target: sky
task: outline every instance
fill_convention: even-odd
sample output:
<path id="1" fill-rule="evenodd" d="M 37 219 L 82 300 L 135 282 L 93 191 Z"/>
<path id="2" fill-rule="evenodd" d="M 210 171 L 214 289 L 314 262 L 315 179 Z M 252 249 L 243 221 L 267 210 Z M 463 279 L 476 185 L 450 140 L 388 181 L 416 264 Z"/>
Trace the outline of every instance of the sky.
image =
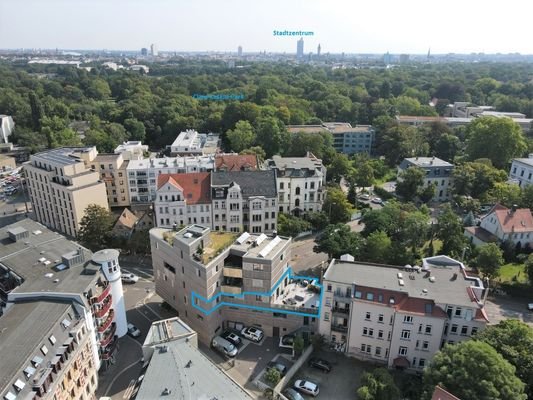
<path id="1" fill-rule="evenodd" d="M 321 43 L 322 53 L 398 53 L 424 54 L 431 48 L 431 54 L 488 52 L 533 54 L 533 42 L 530 28 L 533 11 L 533 0 L 508 0 L 504 2 L 492 2 L 485 0 L 266 0 L 0 0 L 0 49 L 35 48 L 137 50 L 155 43 L 160 51 L 236 51 L 240 44 L 245 52 L 265 51 L 295 53 L 297 37 L 273 35 L 273 31 L 312 31 L 314 36 L 304 36 L 304 53 L 316 53 L 317 45 Z"/>

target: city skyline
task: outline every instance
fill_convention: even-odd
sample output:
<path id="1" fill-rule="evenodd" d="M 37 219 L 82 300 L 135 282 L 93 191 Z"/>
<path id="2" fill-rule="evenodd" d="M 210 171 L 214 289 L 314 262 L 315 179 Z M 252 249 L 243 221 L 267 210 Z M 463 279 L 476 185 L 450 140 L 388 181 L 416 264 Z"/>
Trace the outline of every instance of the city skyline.
<path id="1" fill-rule="evenodd" d="M 412 0 L 407 4 L 384 0 L 378 0 L 370 4 L 360 4 L 345 0 L 335 0 L 327 3 L 323 0 L 293 0 L 289 2 L 274 0 L 268 3 L 252 3 L 241 0 L 230 0 L 222 4 L 213 0 L 186 1 L 156 0 L 151 2 L 118 0 L 111 3 L 102 0 L 70 2 L 66 0 L 50 0 L 45 3 L 35 0 L 4 0 L 0 6 L 0 48 L 107 50 L 139 51 L 155 42 L 160 52 L 170 51 L 185 52 L 196 51 L 233 52 L 240 45 L 245 53 L 265 51 L 276 53 L 295 53 L 297 36 L 273 36 L 273 31 L 307 31 L 315 34 L 304 37 L 305 47 L 314 52 L 321 43 L 322 53 L 400 53 L 425 54 L 430 46 L 433 54 L 460 53 L 512 53 L 533 54 L 533 45 L 528 39 L 528 11 L 533 11 L 533 5 L 512 0 L 502 8 L 487 7 L 479 0 L 465 3 L 454 0 L 444 8 L 437 8 L 421 0 Z"/>

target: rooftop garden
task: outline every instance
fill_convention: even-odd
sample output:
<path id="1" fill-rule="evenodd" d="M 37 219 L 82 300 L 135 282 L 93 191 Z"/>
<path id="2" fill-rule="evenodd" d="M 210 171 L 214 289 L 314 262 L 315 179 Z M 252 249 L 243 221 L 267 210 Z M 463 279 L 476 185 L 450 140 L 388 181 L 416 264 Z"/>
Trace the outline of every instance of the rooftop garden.
<path id="1" fill-rule="evenodd" d="M 231 245 L 235 241 L 238 236 L 238 234 L 230 232 L 210 232 L 209 236 L 210 244 L 203 248 L 203 250 L 201 253 L 202 259 L 202 263 L 205 264 L 209 263 L 213 259 L 217 256 L 225 249 Z"/>

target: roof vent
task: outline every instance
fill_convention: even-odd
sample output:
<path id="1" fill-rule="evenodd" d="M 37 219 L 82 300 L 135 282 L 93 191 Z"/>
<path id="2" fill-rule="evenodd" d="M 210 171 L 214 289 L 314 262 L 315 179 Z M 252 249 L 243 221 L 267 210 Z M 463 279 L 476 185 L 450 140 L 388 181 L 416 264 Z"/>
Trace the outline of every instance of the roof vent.
<path id="1" fill-rule="evenodd" d="M 401 272 L 398 272 L 397 275 L 398 279 L 401 279 L 399 280 L 403 279 L 403 276 Z"/>
<path id="2" fill-rule="evenodd" d="M 404 282 L 403 279 L 398 279 L 398 282 L 400 286 L 404 286 Z"/>
<path id="3" fill-rule="evenodd" d="M 430 276 L 429 279 L 430 282 L 434 283 L 435 281 L 435 277 L 434 276 Z"/>
<path id="4" fill-rule="evenodd" d="M 426 294 L 428 293 L 428 290 L 424 288 L 422 291 L 425 295 Z"/>
<path id="5" fill-rule="evenodd" d="M 191 232 L 187 232 L 182 236 L 185 238 L 192 238 L 193 234 Z"/>

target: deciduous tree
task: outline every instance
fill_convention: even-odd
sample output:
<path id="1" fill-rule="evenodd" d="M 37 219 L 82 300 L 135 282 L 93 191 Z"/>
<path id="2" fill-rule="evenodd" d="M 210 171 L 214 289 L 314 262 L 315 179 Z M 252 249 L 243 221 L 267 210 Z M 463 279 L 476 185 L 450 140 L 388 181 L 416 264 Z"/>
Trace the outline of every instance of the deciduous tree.
<path id="1" fill-rule="evenodd" d="M 108 209 L 95 204 L 91 204 L 85 209 L 83 218 L 80 222 L 80 228 L 78 232 L 78 238 L 82 244 L 91 250 L 96 252 L 107 245 L 109 238 L 109 234 L 113 226 L 115 219 Z"/>

